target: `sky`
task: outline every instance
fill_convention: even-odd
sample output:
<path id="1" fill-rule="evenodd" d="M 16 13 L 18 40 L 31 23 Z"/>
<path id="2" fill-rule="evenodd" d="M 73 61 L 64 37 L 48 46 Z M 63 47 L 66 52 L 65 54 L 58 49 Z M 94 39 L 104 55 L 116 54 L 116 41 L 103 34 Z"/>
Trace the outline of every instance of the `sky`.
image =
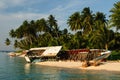
<path id="1" fill-rule="evenodd" d="M 51 16 L 51 14 L 55 17 L 58 22 L 58 24 L 61 30 L 62 29 L 66 28 L 69 26 L 65 23 L 67 23 L 67 20 L 71 14 L 72 15 L 75 12 L 80 12 L 86 7 L 90 7 L 91 11 L 92 9 L 93 13 L 95 13 L 99 11 L 99 12 L 103 12 L 106 16 L 108 18 L 111 13 L 109 11 L 113 8 L 113 4 L 119 1 L 120 0 L 0 0 L 0 50 L 14 50 L 14 46 L 13 48 L 12 43 L 10 46 L 6 46 L 5 43 L 6 38 L 9 38 L 9 32 L 11 29 L 15 29 L 19 27 L 25 19 L 26 20 L 30 21 L 33 20 L 37 20 L 43 18 L 47 19 L 50 14 Z M 11 41 L 13 40 L 12 38 Z"/>

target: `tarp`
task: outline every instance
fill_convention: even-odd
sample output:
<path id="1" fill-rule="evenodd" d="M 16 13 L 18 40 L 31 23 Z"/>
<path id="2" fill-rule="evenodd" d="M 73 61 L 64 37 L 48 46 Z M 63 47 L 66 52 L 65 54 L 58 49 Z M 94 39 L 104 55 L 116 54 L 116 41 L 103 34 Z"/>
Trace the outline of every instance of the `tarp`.
<path id="1" fill-rule="evenodd" d="M 61 50 L 62 46 L 53 46 L 49 47 L 46 47 L 46 49 L 41 56 L 43 57 L 44 56 L 56 56 L 60 50 Z"/>

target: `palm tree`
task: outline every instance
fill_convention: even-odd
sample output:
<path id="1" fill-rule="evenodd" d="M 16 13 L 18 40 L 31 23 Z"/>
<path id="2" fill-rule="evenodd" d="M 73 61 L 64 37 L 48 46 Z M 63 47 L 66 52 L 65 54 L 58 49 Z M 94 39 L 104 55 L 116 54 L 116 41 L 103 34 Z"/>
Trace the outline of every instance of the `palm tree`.
<path id="1" fill-rule="evenodd" d="M 120 46 L 120 33 L 119 32 L 115 32 L 117 33 L 114 33 L 114 38 L 112 40 L 110 46 L 111 44 L 111 49 L 114 50 L 120 50 L 120 47 L 117 46 Z"/>
<path id="2" fill-rule="evenodd" d="M 47 20 L 49 28 L 48 27 L 49 32 L 52 36 L 52 41 L 54 44 L 52 45 L 56 44 L 54 45 L 60 45 L 60 43 L 58 42 L 60 42 L 58 38 L 59 38 L 59 28 L 57 22 L 57 21 L 53 15 L 51 15 L 47 18 L 49 19 Z"/>
<path id="3" fill-rule="evenodd" d="M 92 48 L 105 48 L 107 51 L 109 47 L 109 45 L 111 42 L 113 38 L 113 33 L 105 27 L 101 27 L 100 29 L 93 31 L 93 34 L 92 32 L 91 36 L 89 40 L 92 45 L 91 44 Z"/>
<path id="4" fill-rule="evenodd" d="M 81 15 L 82 17 L 83 29 L 83 33 L 87 35 L 89 35 L 93 29 L 93 17 L 92 12 L 89 7 L 85 7 L 87 8 L 84 8 Z"/>
<path id="5" fill-rule="evenodd" d="M 14 42 L 14 48 L 17 48 L 18 46 L 18 41 L 16 39 Z"/>
<path id="6" fill-rule="evenodd" d="M 46 20 L 43 18 L 41 19 L 36 21 L 36 25 L 38 33 L 39 32 L 43 32 L 47 31 L 48 28 Z"/>
<path id="7" fill-rule="evenodd" d="M 109 35 L 110 37 L 109 31 L 108 27 L 107 29 L 108 25 L 107 23 L 108 21 L 103 13 L 99 12 L 98 11 L 95 15 L 94 13 L 94 21 L 93 30 L 91 34 L 89 36 L 89 45 L 93 48 L 103 48 L 105 46 L 106 49 L 108 49 L 108 44 L 110 40 L 108 39 L 110 38 Z"/>
<path id="8" fill-rule="evenodd" d="M 10 45 L 11 42 L 7 37 L 5 43 L 7 46 Z"/>
<path id="9" fill-rule="evenodd" d="M 58 35 L 59 28 L 58 27 L 57 21 L 53 15 L 51 15 L 47 18 L 49 19 L 47 20 L 50 31 L 51 34 L 52 32 L 54 36 L 54 31 L 58 39 L 59 36 Z"/>
<path id="10" fill-rule="evenodd" d="M 108 21 L 103 13 L 99 12 L 97 12 L 94 16 L 94 30 L 100 29 L 100 27 L 104 27 L 108 26 Z"/>
<path id="11" fill-rule="evenodd" d="M 111 25 L 112 27 L 116 27 L 116 31 L 120 29 L 120 1 L 118 1 L 118 2 L 114 4 L 114 7 L 109 11 L 113 14 L 110 15 L 111 20 L 110 18 Z"/>
<path id="12" fill-rule="evenodd" d="M 69 18 L 67 22 L 67 23 L 72 31 L 81 30 L 82 29 L 82 25 L 81 16 L 79 12 L 76 12 L 72 14 Z"/>
<path id="13" fill-rule="evenodd" d="M 16 34 L 13 28 L 9 33 L 9 34 L 12 38 L 16 37 Z"/>
<path id="14" fill-rule="evenodd" d="M 26 49 L 27 50 L 31 48 L 30 41 L 29 43 L 28 39 L 23 39 L 25 40 L 20 40 L 20 42 L 17 42 L 18 47 L 21 49 Z"/>

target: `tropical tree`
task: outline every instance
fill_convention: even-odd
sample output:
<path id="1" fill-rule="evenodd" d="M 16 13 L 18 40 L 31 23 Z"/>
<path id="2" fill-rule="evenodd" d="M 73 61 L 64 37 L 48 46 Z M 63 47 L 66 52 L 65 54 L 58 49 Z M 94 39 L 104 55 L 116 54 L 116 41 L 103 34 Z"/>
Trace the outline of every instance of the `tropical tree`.
<path id="1" fill-rule="evenodd" d="M 6 45 L 10 45 L 11 42 L 7 37 L 5 43 Z"/>
<path id="2" fill-rule="evenodd" d="M 17 44 L 19 48 L 24 50 L 25 48 L 27 50 L 31 48 L 32 47 L 29 41 L 27 40 L 29 39 L 22 39 L 24 40 L 20 40 L 20 42 L 17 42 Z"/>
<path id="3" fill-rule="evenodd" d="M 79 12 L 76 12 L 72 14 L 69 18 L 67 22 L 68 25 L 72 31 L 80 30 L 84 27 L 82 27 L 82 23 L 81 16 Z"/>
<path id="4" fill-rule="evenodd" d="M 14 48 L 17 48 L 18 46 L 18 41 L 16 39 L 14 42 Z"/>
<path id="5" fill-rule="evenodd" d="M 16 37 L 16 34 L 13 28 L 9 33 L 9 34 L 12 38 Z"/>
<path id="6" fill-rule="evenodd" d="M 50 42 L 49 41 L 49 45 L 57 45 L 55 46 L 60 45 L 59 36 L 59 28 L 57 22 L 57 21 L 53 15 L 50 15 L 48 18 L 47 22 L 48 26 L 48 32 L 51 34 L 52 38 Z"/>
<path id="7" fill-rule="evenodd" d="M 107 27 L 108 25 L 108 21 L 105 16 L 106 15 L 101 12 L 96 12 L 98 13 L 94 14 L 94 30 L 97 30 L 101 28 L 101 27 L 104 28 L 102 27 Z"/>
<path id="8" fill-rule="evenodd" d="M 57 21 L 53 15 L 50 15 L 48 18 L 47 23 L 48 21 L 49 30 L 51 34 L 52 32 L 52 36 L 59 38 L 57 37 L 59 37 L 58 34 L 59 29 L 58 26 Z M 55 34 L 56 34 L 56 35 L 55 36 Z"/>
<path id="9" fill-rule="evenodd" d="M 89 7 L 87 7 L 83 9 L 81 16 L 82 16 L 82 20 L 83 26 L 82 25 L 83 29 L 83 33 L 86 35 L 89 35 L 93 30 L 93 16 L 92 12 Z"/>
<path id="10" fill-rule="evenodd" d="M 111 47 L 110 47 L 112 51 L 113 50 L 120 50 L 120 47 L 117 46 L 120 46 L 120 33 L 118 32 L 114 33 L 113 41 L 112 39 L 110 46 L 111 45 Z"/>
<path id="11" fill-rule="evenodd" d="M 43 32 L 47 31 L 48 27 L 47 25 L 47 21 L 43 18 L 41 19 L 36 21 L 37 32 Z"/>
<path id="12" fill-rule="evenodd" d="M 10 37 L 15 38 L 14 45 L 15 48 L 26 49 L 28 49 L 32 47 L 38 47 L 49 46 L 53 46 L 62 45 L 64 50 L 72 49 L 85 48 L 99 48 L 112 49 L 116 48 L 116 44 L 118 46 L 120 45 L 119 38 L 119 33 L 115 33 L 111 30 L 108 27 L 108 21 L 105 16 L 102 12 L 98 12 L 94 14 L 92 12 L 89 7 L 85 7 L 81 12 L 76 12 L 74 13 L 68 18 L 67 23 L 70 29 L 71 30 L 76 32 L 74 33 L 68 32 L 68 30 L 66 29 L 60 30 L 58 26 L 57 21 L 53 15 L 51 15 L 47 18 L 49 19 L 42 18 L 38 20 L 34 21 L 36 20 L 27 21 L 26 19 L 17 29 L 14 30 L 13 28 L 9 33 Z M 118 14 L 111 15 L 111 21 L 114 20 L 112 21 L 114 22 L 110 23 L 119 29 L 119 23 L 114 21 L 117 19 L 117 20 L 120 18 L 115 18 L 116 16 L 119 17 L 118 15 L 119 11 L 116 11 L 116 10 L 120 9 L 117 7 L 119 9 L 115 9 L 110 10 L 117 13 Z M 8 45 L 10 44 L 10 40 L 8 39 L 6 39 L 6 44 Z"/>
<path id="13" fill-rule="evenodd" d="M 111 25 L 112 27 L 116 27 L 116 30 L 119 30 L 120 28 L 120 1 L 119 1 L 113 5 L 115 6 L 109 11 L 113 14 L 110 15 L 110 19 Z"/>
<path id="14" fill-rule="evenodd" d="M 89 41 L 92 45 L 91 44 L 92 48 L 102 48 L 100 49 L 106 48 L 104 49 L 108 50 L 109 46 L 113 39 L 114 35 L 114 33 L 106 27 L 101 27 L 100 29 L 93 31 L 92 35 L 91 33 L 91 39 L 90 37 Z"/>

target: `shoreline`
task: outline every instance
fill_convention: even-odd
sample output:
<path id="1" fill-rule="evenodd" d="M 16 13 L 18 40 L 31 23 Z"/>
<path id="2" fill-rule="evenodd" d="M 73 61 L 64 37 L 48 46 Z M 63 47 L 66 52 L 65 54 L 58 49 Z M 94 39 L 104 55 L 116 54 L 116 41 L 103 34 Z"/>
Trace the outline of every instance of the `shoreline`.
<path id="1" fill-rule="evenodd" d="M 103 71 L 101 70 L 112 71 L 119 71 L 120 73 L 120 62 L 113 61 L 111 62 L 112 61 L 103 62 L 98 66 L 92 66 L 86 67 L 82 67 L 82 62 L 78 61 L 79 62 L 69 61 L 58 61 L 60 62 L 54 61 L 48 61 L 46 62 L 36 62 L 35 64 L 43 66 L 48 66 L 52 67 L 65 68 L 75 69 L 88 70 L 98 70 Z"/>

